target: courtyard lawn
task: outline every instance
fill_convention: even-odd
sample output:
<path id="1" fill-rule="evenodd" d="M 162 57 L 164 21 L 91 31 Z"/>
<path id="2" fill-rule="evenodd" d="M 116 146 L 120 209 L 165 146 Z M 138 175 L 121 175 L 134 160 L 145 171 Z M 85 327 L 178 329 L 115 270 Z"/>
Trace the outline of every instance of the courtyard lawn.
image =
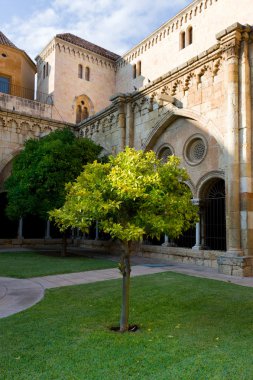
<path id="1" fill-rule="evenodd" d="M 72 255 L 67 257 L 62 257 L 59 255 L 47 252 L 48 253 L 30 252 L 0 252 L 0 276 L 22 278 L 28 278 L 33 277 L 77 272 L 117 267 L 117 263 L 106 259 L 96 259 Z"/>
<path id="2" fill-rule="evenodd" d="M 171 273 L 132 278 L 131 301 L 131 322 L 138 324 L 140 328 L 139 332 L 122 334 L 110 331 L 109 328 L 118 324 L 120 308 L 121 280 L 48 290 L 44 300 L 30 309 L 16 315 L 0 320 L 0 380 L 126 380 L 131 379 L 148 380 L 208 380 L 253 380 L 253 289 L 216 281 L 202 279 Z"/>

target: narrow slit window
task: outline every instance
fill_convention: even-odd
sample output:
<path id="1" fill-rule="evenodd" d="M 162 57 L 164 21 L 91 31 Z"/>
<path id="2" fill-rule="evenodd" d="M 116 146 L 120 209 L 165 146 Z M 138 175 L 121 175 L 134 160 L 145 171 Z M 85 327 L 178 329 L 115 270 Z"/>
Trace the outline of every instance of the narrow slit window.
<path id="1" fill-rule="evenodd" d="M 80 63 L 78 66 L 78 78 L 82 79 L 83 77 L 83 67 Z"/>
<path id="2" fill-rule="evenodd" d="M 187 37 L 188 41 L 187 40 L 189 46 L 190 45 L 193 43 L 193 31 L 192 27 L 189 27 L 187 31 L 188 37 L 187 35 L 188 39 Z"/>
<path id="3" fill-rule="evenodd" d="M 140 76 L 141 74 L 141 68 L 142 70 L 141 65 L 141 61 L 138 61 L 137 63 L 136 72 L 137 76 Z"/>
<path id="4" fill-rule="evenodd" d="M 91 68 L 87 67 L 85 69 L 85 80 L 90 81 L 90 69 Z"/>
<path id="5" fill-rule="evenodd" d="M 180 50 L 184 49 L 186 45 L 185 36 L 185 32 L 181 32 L 180 35 Z"/>
<path id="6" fill-rule="evenodd" d="M 76 123 L 82 122 L 81 121 L 82 112 L 81 105 L 78 105 L 76 109 Z"/>
<path id="7" fill-rule="evenodd" d="M 133 79 L 137 78 L 136 77 L 136 64 L 134 64 L 133 67 Z"/>

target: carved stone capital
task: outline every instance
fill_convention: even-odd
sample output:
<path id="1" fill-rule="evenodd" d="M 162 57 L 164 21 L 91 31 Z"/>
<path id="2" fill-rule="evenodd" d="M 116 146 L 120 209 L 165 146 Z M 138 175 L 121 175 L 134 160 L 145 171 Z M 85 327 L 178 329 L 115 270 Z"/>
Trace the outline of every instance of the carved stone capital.
<path id="1" fill-rule="evenodd" d="M 239 58 L 240 45 L 240 41 L 236 40 L 238 39 L 233 38 L 233 39 L 226 41 L 222 44 L 221 48 L 225 59 L 228 60 L 232 58 Z"/>

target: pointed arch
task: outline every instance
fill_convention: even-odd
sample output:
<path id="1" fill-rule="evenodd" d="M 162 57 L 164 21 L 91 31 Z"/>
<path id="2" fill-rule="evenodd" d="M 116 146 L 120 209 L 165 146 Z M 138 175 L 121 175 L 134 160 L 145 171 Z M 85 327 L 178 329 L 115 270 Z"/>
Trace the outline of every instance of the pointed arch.
<path id="1" fill-rule="evenodd" d="M 210 119 L 205 118 L 198 113 L 194 111 L 186 109 L 181 109 L 174 107 L 167 112 L 166 112 L 154 126 L 150 132 L 146 139 L 143 143 L 141 147 L 142 150 L 151 150 L 155 144 L 157 140 L 168 127 L 170 125 L 179 118 L 185 118 L 197 121 L 201 127 L 206 128 L 208 125 L 212 130 L 212 134 L 220 146 L 224 145 L 223 144 L 223 137 L 220 131 Z"/>

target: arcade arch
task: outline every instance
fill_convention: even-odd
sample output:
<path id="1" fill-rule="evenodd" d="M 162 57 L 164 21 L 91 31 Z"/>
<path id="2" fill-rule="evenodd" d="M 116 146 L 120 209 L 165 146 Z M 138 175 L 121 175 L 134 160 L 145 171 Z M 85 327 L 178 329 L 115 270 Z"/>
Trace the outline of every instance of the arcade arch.
<path id="1" fill-rule="evenodd" d="M 199 182 L 197 191 L 200 209 L 200 222 L 199 237 L 200 247 L 204 249 L 226 251 L 226 197 L 224 176 L 222 172 L 218 172 L 214 173 L 209 173 L 202 179 Z"/>
<path id="2" fill-rule="evenodd" d="M 158 157 L 163 158 L 169 156 L 170 152 L 174 154 L 180 158 L 183 166 L 186 168 L 190 178 L 188 182 L 192 193 L 193 201 L 199 206 L 200 212 L 200 221 L 197 225 L 172 242 L 169 239 L 165 245 L 175 245 L 179 247 L 190 248 L 198 250 L 203 249 L 223 251 L 226 250 L 226 222 L 225 201 L 226 203 L 224 173 L 217 168 L 222 167 L 223 160 L 222 137 L 215 127 L 207 120 L 205 125 L 203 118 L 185 110 L 180 110 L 172 109 L 153 128 L 143 145 L 144 149 L 149 150 L 151 149 L 157 152 Z M 191 151 L 192 148 L 194 156 Z"/>

